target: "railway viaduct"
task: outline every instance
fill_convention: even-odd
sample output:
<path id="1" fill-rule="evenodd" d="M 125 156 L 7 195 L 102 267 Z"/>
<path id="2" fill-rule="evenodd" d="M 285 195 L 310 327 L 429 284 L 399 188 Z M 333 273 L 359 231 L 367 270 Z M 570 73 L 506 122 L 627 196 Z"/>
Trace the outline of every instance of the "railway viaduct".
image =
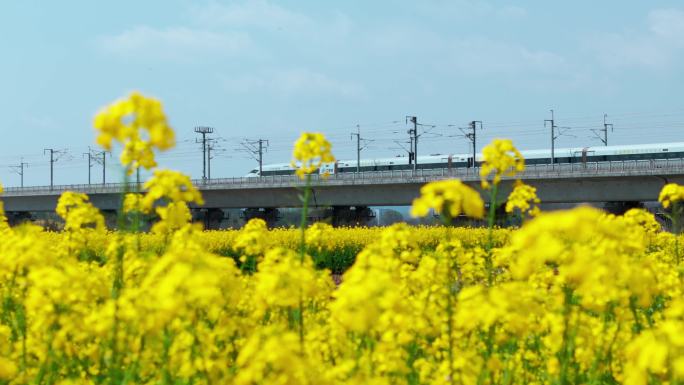
<path id="1" fill-rule="evenodd" d="M 543 203 L 635 202 L 656 201 L 661 188 L 667 183 L 684 184 L 684 159 L 607 162 L 529 166 L 518 177 L 536 188 L 539 196 Z M 313 174 L 311 184 L 313 192 L 310 203 L 313 207 L 328 207 L 333 209 L 333 222 L 338 217 L 353 221 L 369 214 L 368 206 L 408 206 L 419 194 L 420 187 L 429 182 L 444 179 L 457 178 L 480 191 L 477 169 L 420 169 L 415 171 L 387 171 L 338 174 L 325 178 Z M 194 180 L 195 185 L 202 191 L 205 202 L 204 206 L 193 208 L 209 217 L 222 209 L 235 208 L 245 209 L 246 216 L 267 216 L 277 213 L 277 208 L 301 207 L 300 195 L 305 182 L 294 176 L 268 176 L 264 177 L 214 179 L 210 181 Z M 16 188 L 6 188 L 2 198 L 8 215 L 25 216 L 32 212 L 54 211 L 59 194 L 68 190 L 88 193 L 94 205 L 106 212 L 114 212 L 119 206 L 122 194 L 127 187 L 122 184 L 93 184 L 89 185 L 69 185 Z M 512 188 L 513 178 L 504 177 L 499 197 L 504 200 Z M 482 195 L 486 202 L 489 195 L 483 191 Z"/>

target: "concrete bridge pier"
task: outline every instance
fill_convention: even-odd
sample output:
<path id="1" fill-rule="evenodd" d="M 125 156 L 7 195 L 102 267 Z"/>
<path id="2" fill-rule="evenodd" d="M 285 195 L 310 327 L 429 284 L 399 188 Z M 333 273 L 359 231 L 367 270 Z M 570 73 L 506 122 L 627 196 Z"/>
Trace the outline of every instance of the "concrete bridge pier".
<path id="1" fill-rule="evenodd" d="M 249 221 L 250 219 L 257 218 L 263 219 L 267 223 L 268 227 L 275 227 L 276 223 L 280 218 L 280 211 L 276 208 L 247 208 L 243 210 L 241 215 L 245 222 Z"/>
<path id="2" fill-rule="evenodd" d="M 114 229 L 118 227 L 118 211 L 114 209 L 102 209 L 100 211 L 103 216 L 105 220 L 105 226 L 109 229 Z"/>
<path id="3" fill-rule="evenodd" d="M 16 211 L 14 212 L 7 212 L 6 215 L 8 222 L 10 226 L 15 226 L 25 222 L 30 222 L 34 219 L 30 211 Z"/>
<path id="4" fill-rule="evenodd" d="M 222 221 L 228 217 L 221 208 L 200 208 L 192 210 L 192 217 L 193 221 L 200 222 L 202 223 L 205 229 L 219 229 Z"/>
<path id="5" fill-rule="evenodd" d="M 343 226 L 366 226 L 375 217 L 375 213 L 367 206 L 332 206 L 332 225 L 336 227 Z"/>
<path id="6" fill-rule="evenodd" d="M 632 208 L 644 208 L 643 202 L 637 201 L 616 201 L 612 202 L 605 202 L 603 209 L 608 212 L 617 215 L 622 215 L 627 211 Z"/>

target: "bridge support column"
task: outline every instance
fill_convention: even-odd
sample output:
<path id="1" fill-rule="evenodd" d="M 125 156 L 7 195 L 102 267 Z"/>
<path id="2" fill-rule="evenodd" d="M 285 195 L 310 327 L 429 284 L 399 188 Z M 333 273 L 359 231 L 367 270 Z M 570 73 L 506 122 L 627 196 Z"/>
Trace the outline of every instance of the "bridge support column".
<path id="1" fill-rule="evenodd" d="M 192 210 L 192 217 L 193 221 L 202 223 L 205 229 L 219 229 L 221 224 L 222 220 L 227 219 L 226 215 L 222 209 L 218 208 L 200 208 Z"/>
<path id="2" fill-rule="evenodd" d="M 332 225 L 336 227 L 341 226 L 365 226 L 369 224 L 370 220 L 375 217 L 375 213 L 368 206 L 333 206 L 332 211 Z"/>
<path id="3" fill-rule="evenodd" d="M 18 211 L 14 212 L 7 212 L 6 215 L 8 222 L 10 226 L 15 226 L 25 222 L 29 222 L 33 220 L 33 217 L 31 213 L 27 211 Z"/>
<path id="4" fill-rule="evenodd" d="M 103 216 L 105 220 L 105 226 L 109 229 L 114 229 L 118 227 L 118 214 L 117 210 L 100 210 L 100 211 Z"/>
<path id="5" fill-rule="evenodd" d="M 635 201 L 616 201 L 614 202 L 605 202 L 603 209 L 611 214 L 620 215 L 624 214 L 627 211 L 632 208 L 644 208 L 643 202 Z"/>
<path id="6" fill-rule="evenodd" d="M 280 211 L 276 208 L 248 208 L 243 210 L 242 216 L 246 222 L 254 218 L 258 218 L 262 219 L 267 223 L 268 227 L 275 227 L 276 223 L 280 218 Z"/>

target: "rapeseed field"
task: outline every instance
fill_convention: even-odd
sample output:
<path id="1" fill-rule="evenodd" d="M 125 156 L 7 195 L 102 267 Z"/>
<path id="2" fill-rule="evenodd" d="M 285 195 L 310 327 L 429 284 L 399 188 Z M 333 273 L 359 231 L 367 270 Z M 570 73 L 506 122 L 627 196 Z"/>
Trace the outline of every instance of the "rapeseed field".
<path id="1" fill-rule="evenodd" d="M 310 189 L 304 189 L 301 228 L 268 230 L 263 220 L 252 220 L 240 231 L 206 231 L 192 223 L 188 203 L 202 204 L 202 196 L 185 174 L 158 168 L 154 153 L 174 146 L 174 136 L 159 101 L 135 93 L 102 109 L 94 121 L 101 147 L 121 146 L 121 162 L 130 175 L 141 167 L 155 172 L 142 191 L 131 191 L 122 200 L 118 231 L 106 230 L 103 217 L 83 193 L 65 192 L 55 208 L 65 223 L 63 232 L 47 232 L 31 223 L 10 228 L 0 208 L 0 384 L 614 384 L 684 384 L 684 273 L 682 237 L 663 230 L 651 213 L 636 208 L 619 217 L 588 207 L 545 213 L 539 211 L 535 189 L 519 180 L 510 196 L 501 198 L 497 192 L 502 177 L 513 177 L 524 169 L 524 160 L 510 140 L 496 140 L 483 149 L 482 185 L 492 203 L 487 211 L 479 193 L 455 179 L 427 184 L 411 208 L 413 216 L 439 215 L 445 224 L 440 227 L 337 228 L 305 220 Z M 304 180 L 335 157 L 323 134 L 305 133 L 295 144 L 293 163 Z M 658 198 L 678 222 L 684 187 L 668 184 Z M 525 218 L 521 228 L 495 229 L 497 204 Z M 450 225 L 460 215 L 487 220 L 487 228 L 457 228 Z M 154 214 L 159 218 L 148 232 L 140 232 L 142 218 Z"/>

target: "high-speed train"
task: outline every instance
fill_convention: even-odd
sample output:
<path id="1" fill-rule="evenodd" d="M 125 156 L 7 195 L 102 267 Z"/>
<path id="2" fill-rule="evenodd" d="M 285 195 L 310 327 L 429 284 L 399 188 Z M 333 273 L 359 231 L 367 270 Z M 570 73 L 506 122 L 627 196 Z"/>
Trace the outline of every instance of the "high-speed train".
<path id="1" fill-rule="evenodd" d="M 684 158 L 684 142 L 612 146 L 565 148 L 559 148 L 554 150 L 554 163 L 559 164 L 612 161 Z M 472 154 L 435 154 L 418 157 L 417 169 L 458 168 L 473 167 L 473 159 Z M 405 155 L 392 158 L 362 159 L 360 165 L 360 172 L 399 170 L 409 170 L 413 168 Z M 251 177 L 294 174 L 295 170 L 289 163 L 263 165 L 261 176 L 258 169 L 251 170 L 245 177 Z M 357 171 L 357 160 L 339 160 L 333 163 L 324 164 L 319 170 L 320 173 L 352 173 Z M 551 164 L 551 149 L 542 150 L 533 150 L 521 151 L 527 165 Z M 478 165 L 481 161 L 482 153 L 478 153 L 475 158 Z"/>

